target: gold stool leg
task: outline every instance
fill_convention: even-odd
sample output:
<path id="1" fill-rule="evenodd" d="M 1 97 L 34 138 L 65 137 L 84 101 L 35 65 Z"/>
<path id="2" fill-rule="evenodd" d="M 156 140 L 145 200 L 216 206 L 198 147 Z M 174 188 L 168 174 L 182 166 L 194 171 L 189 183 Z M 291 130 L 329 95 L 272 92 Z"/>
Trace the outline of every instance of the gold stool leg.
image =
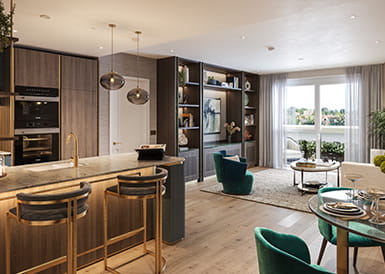
<path id="1" fill-rule="evenodd" d="M 72 256 L 73 261 L 72 266 L 73 267 L 72 269 L 74 274 L 77 272 L 77 200 L 74 200 L 73 203 L 72 211 L 73 211 L 71 224 L 72 226 L 73 235 L 72 236 L 72 245 L 73 249 Z"/>
<path id="2" fill-rule="evenodd" d="M 67 208 L 67 259 L 67 273 L 72 274 L 73 268 L 73 236 L 72 217 L 72 211 L 71 206 L 72 208 L 71 201 L 68 201 Z"/>
<path id="3" fill-rule="evenodd" d="M 143 208 L 143 224 L 144 230 L 143 239 L 144 237 L 143 243 L 143 247 L 144 253 L 147 253 L 147 200 L 145 197 L 143 200 L 142 198 Z"/>
<path id="4" fill-rule="evenodd" d="M 104 269 L 107 270 L 107 265 L 108 247 L 107 243 L 108 237 L 108 217 L 107 199 L 107 195 L 108 194 L 104 193 L 104 202 L 103 206 L 104 226 L 104 230 L 103 234 L 104 238 Z"/>
<path id="5" fill-rule="evenodd" d="M 157 181 L 159 182 L 156 182 L 156 222 L 155 243 L 155 273 L 157 274 L 161 273 L 161 250 L 162 230 L 162 213 L 161 215 L 162 209 L 162 202 L 161 185 L 161 181 Z"/>
<path id="6" fill-rule="evenodd" d="M 6 251 L 5 249 L 6 255 L 6 274 L 11 274 L 11 263 L 10 252 L 11 244 L 10 225 L 10 217 L 8 211 L 6 214 L 6 218 L 5 235 L 5 239 Z"/>

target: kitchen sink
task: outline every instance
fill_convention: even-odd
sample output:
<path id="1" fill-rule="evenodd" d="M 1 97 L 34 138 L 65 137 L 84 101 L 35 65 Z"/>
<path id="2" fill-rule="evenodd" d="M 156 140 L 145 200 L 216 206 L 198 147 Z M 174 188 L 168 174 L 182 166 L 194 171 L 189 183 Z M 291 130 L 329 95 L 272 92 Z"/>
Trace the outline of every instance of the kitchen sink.
<path id="1" fill-rule="evenodd" d="M 74 163 L 72 162 L 64 162 L 66 163 L 49 164 L 45 165 L 41 165 L 27 168 L 25 169 L 33 172 L 38 172 L 54 170 L 61 169 L 72 168 L 74 167 Z M 84 164 L 79 163 L 79 166 L 83 166 Z"/>

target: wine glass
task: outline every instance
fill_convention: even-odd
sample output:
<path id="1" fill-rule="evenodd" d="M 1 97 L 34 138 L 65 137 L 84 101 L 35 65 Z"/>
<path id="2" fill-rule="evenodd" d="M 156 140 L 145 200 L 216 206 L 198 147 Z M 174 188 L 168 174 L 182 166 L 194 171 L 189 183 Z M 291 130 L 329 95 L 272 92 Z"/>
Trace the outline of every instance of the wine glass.
<path id="1" fill-rule="evenodd" d="M 375 189 L 369 189 L 368 192 L 368 194 L 372 196 L 373 198 L 370 208 L 370 212 L 374 215 L 368 221 L 374 224 L 383 225 L 385 224 L 385 220 L 381 220 L 380 218 L 385 214 L 382 208 L 382 210 L 381 210 L 379 205 L 380 203 L 380 198 L 385 196 L 385 192 L 383 190 Z"/>
<path id="2" fill-rule="evenodd" d="M 352 183 L 353 187 L 351 191 L 347 194 L 351 197 L 352 200 L 356 198 L 358 196 L 357 193 L 356 186 L 356 182 L 362 179 L 362 175 L 353 173 L 347 173 L 349 174 L 344 174 L 344 177 Z"/>

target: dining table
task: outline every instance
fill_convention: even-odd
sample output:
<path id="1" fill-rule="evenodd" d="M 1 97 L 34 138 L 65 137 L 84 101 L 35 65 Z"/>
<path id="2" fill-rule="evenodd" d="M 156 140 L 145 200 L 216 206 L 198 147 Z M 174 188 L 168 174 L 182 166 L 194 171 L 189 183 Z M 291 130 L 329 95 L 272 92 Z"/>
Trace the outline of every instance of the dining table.
<path id="1" fill-rule="evenodd" d="M 337 235 L 337 274 L 345 274 L 349 273 L 349 256 L 348 233 L 351 232 L 372 239 L 376 241 L 385 243 L 385 225 L 375 224 L 369 221 L 370 215 L 370 201 L 363 199 L 358 199 L 352 200 L 350 192 L 346 190 L 334 190 L 315 195 L 309 199 L 308 204 L 311 211 L 319 218 L 336 227 Z M 367 213 L 365 216 L 357 217 L 342 217 L 327 213 L 322 207 L 324 203 L 332 203 L 334 202 L 352 202 Z M 356 225 L 355 223 L 359 223 L 361 225 Z"/>

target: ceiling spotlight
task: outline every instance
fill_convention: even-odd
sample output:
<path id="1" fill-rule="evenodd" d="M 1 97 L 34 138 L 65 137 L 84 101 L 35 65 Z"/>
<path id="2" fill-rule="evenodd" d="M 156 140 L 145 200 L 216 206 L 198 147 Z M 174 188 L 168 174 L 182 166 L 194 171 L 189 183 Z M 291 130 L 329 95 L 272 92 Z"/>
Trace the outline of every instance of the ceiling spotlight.
<path id="1" fill-rule="evenodd" d="M 45 14 L 41 14 L 40 17 L 40 18 L 45 19 L 51 19 L 51 17 L 50 16 Z"/>
<path id="2" fill-rule="evenodd" d="M 100 49 L 98 50 L 103 50 L 104 47 L 102 46 L 97 47 Z"/>
<path id="3" fill-rule="evenodd" d="M 276 48 L 272 46 L 268 46 L 266 47 L 268 51 L 274 51 L 275 49 Z"/>
<path id="4" fill-rule="evenodd" d="M 378 44 L 382 42 L 380 40 L 376 40 L 375 43 Z"/>
<path id="5" fill-rule="evenodd" d="M 356 19 L 358 17 L 355 15 L 350 15 L 349 19 L 350 18 L 352 20 Z"/>
<path id="6" fill-rule="evenodd" d="M 297 59 L 298 61 L 303 62 L 305 59 L 301 57 Z"/>
<path id="7" fill-rule="evenodd" d="M 241 37 L 242 40 L 245 40 L 246 38 L 245 34 L 244 36 L 243 34 Z"/>
<path id="8" fill-rule="evenodd" d="M 174 50 L 172 49 L 171 48 L 170 53 L 174 53 Z"/>
<path id="9" fill-rule="evenodd" d="M 19 31 L 15 29 L 14 30 L 13 28 L 13 32 L 16 33 Z"/>

